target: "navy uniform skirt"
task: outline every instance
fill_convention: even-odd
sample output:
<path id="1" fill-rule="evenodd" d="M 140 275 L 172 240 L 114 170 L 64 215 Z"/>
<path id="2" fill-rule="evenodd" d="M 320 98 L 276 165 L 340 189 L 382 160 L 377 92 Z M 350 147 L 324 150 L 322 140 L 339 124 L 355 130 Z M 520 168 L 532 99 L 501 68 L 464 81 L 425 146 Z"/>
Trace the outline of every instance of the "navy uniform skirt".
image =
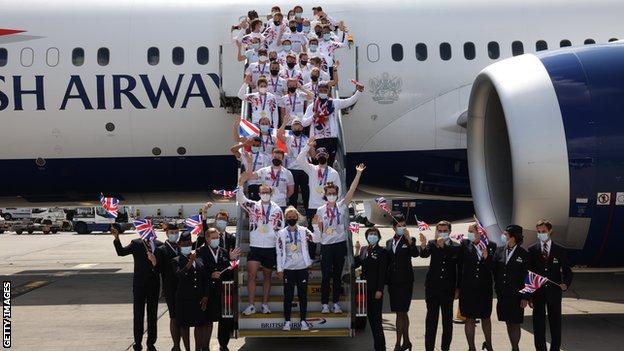
<path id="1" fill-rule="evenodd" d="M 394 283 L 388 284 L 388 288 L 391 311 L 394 312 L 408 312 L 410 307 L 412 298 L 413 290 L 413 282 L 407 283 Z"/>

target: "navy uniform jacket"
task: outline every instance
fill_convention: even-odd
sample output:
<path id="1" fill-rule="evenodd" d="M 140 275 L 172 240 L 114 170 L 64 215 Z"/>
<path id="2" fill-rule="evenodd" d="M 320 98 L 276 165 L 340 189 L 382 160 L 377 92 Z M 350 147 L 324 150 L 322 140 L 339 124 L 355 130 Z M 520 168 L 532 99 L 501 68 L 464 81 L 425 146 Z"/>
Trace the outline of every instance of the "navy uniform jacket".
<path id="1" fill-rule="evenodd" d="M 133 255 L 134 263 L 133 286 L 138 287 L 148 284 L 158 283 L 158 274 L 155 268 L 147 257 L 147 251 L 142 239 L 134 239 L 126 246 L 122 246 L 120 240 L 115 240 L 113 241 L 116 252 L 118 256 L 124 256 L 132 254 Z M 156 248 L 163 244 L 161 242 L 155 239 L 155 244 Z"/>
<path id="2" fill-rule="evenodd" d="M 547 262 L 544 262 L 542 251 L 542 243 L 539 242 L 531 246 L 528 251 L 530 260 L 529 263 L 530 270 L 553 281 L 553 282 L 566 284 L 569 288 L 572 282 L 573 274 L 567 258 L 566 249 L 551 240 L 551 244 L 548 257 Z M 538 290 L 537 290 L 535 294 L 540 293 L 546 289 L 553 292 L 562 293 L 561 288 L 549 282 L 547 282 L 545 286 Z"/>
<path id="3" fill-rule="evenodd" d="M 367 281 L 367 287 L 368 293 L 373 293 L 377 291 L 383 292 L 387 277 L 388 266 L 388 259 L 386 250 L 378 245 L 376 245 L 369 254 L 368 250 L 368 246 L 361 247 L 359 255 L 355 257 L 355 268 L 362 266 L 362 275 L 361 277 Z"/>
<path id="4" fill-rule="evenodd" d="M 229 252 L 223 248 L 219 247 L 217 254 L 217 261 L 216 263 L 212 253 L 212 249 L 208 246 L 203 245 L 198 251 L 198 256 L 202 258 L 210 281 L 212 281 L 211 276 L 213 272 L 220 272 L 230 266 Z M 223 281 L 230 280 L 233 278 L 233 274 L 232 270 L 226 270 L 221 276 L 220 280 Z M 213 285 L 220 282 L 217 280 L 212 283 Z"/>
<path id="5" fill-rule="evenodd" d="M 157 272 L 161 275 L 163 295 L 167 298 L 174 298 L 177 284 L 177 279 L 172 263 L 173 258 L 178 257 L 178 248 L 176 244 L 172 244 L 166 241 L 164 244 L 157 248 L 156 253 L 157 263 L 156 268 Z"/>
<path id="6" fill-rule="evenodd" d="M 457 287 L 458 260 L 461 246 L 449 239 L 442 249 L 438 247 L 435 240 L 430 240 L 427 244 L 425 248 L 421 250 L 420 257 L 425 258 L 431 256 L 429 267 L 426 277 L 425 286 L 426 292 L 436 293 L 437 292 L 454 292 Z"/>
<path id="7" fill-rule="evenodd" d="M 495 290 L 498 296 L 516 296 L 520 290 L 524 288 L 524 282 L 526 277 L 529 264 L 529 259 L 528 252 L 518 244 L 507 264 L 505 263 L 507 246 L 499 247 L 494 258 L 494 274 Z"/>
<path id="8" fill-rule="evenodd" d="M 220 246 L 228 251 L 233 250 L 236 246 L 236 236 L 225 231 L 222 236 L 220 232 Z M 194 244 L 194 247 L 199 248 L 203 246 L 206 242 L 205 235 L 209 227 L 206 220 L 202 220 L 204 231 L 205 232 L 201 233 Z"/>
<path id="9" fill-rule="evenodd" d="M 458 286 L 464 294 L 470 294 L 471 292 L 478 293 L 484 289 L 492 289 L 493 280 L 492 273 L 494 265 L 494 257 L 496 253 L 496 244 L 491 242 L 487 245 L 488 253 L 487 259 L 480 259 L 477 252 L 478 248 L 469 240 L 463 240 L 461 244 L 461 250 L 459 259 L 462 263 L 458 266 L 460 269 L 458 273 Z"/>
<path id="10" fill-rule="evenodd" d="M 178 279 L 178 283 L 176 291 L 176 300 L 187 300 L 198 301 L 205 297 L 209 297 L 209 292 L 210 284 L 208 284 L 207 273 L 205 269 L 204 264 L 201 258 L 197 257 L 195 261 L 195 267 L 191 266 L 191 268 L 187 270 L 185 267 L 188 262 L 188 257 L 180 254 L 171 261 L 176 275 Z M 200 309 L 199 304 L 196 309 Z"/>
<path id="11" fill-rule="evenodd" d="M 411 238 L 411 246 L 407 241 L 405 237 L 401 236 L 396 246 L 396 251 L 393 251 L 394 238 L 388 240 L 385 247 L 388 254 L 388 284 L 399 283 L 412 283 L 414 280 L 413 268 L 411 258 L 419 256 L 419 251 L 415 238 Z"/>

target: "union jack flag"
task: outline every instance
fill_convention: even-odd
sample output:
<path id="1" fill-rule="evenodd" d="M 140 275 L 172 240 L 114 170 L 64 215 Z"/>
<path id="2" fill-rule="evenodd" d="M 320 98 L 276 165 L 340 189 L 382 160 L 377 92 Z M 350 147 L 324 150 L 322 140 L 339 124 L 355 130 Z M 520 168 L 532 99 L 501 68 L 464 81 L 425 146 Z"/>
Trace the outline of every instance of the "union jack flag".
<path id="1" fill-rule="evenodd" d="M 519 291 L 522 293 L 529 293 L 529 294 L 534 292 L 541 287 L 546 284 L 549 279 L 545 277 L 539 275 L 531 271 L 527 271 L 529 272 L 525 278 L 525 287 Z"/>
<path id="2" fill-rule="evenodd" d="M 380 198 L 376 198 L 375 201 L 378 207 L 384 211 L 388 213 L 391 213 L 391 210 L 385 198 L 383 197 L 378 197 Z"/>
<path id="3" fill-rule="evenodd" d="M 237 268 L 239 266 L 240 260 L 236 260 L 234 261 L 230 261 L 230 267 L 229 265 L 228 269 L 233 270 Z"/>
<path id="4" fill-rule="evenodd" d="M 152 225 L 152 221 L 148 219 L 135 219 L 133 222 L 134 225 L 136 230 L 140 236 L 142 240 L 152 240 L 156 239 L 156 234 Z"/>
<path id="5" fill-rule="evenodd" d="M 221 189 L 223 190 L 213 190 L 213 192 L 214 194 L 222 196 L 227 199 L 231 198 L 235 196 L 238 190 L 238 189 L 231 190 L 227 190 Z"/>
<path id="6" fill-rule="evenodd" d="M 355 222 L 351 222 L 349 226 L 349 229 L 352 234 L 358 234 L 360 229 L 360 228 L 359 224 Z"/>
<path id="7" fill-rule="evenodd" d="M 101 194 L 100 199 L 102 206 L 107 212 L 109 218 L 117 218 L 118 215 L 119 201 L 117 198 L 111 197 L 105 197 L 105 196 Z"/>
<path id="8" fill-rule="evenodd" d="M 417 225 L 420 231 L 426 231 L 430 230 L 430 226 L 425 222 L 423 221 L 417 220 Z"/>
<path id="9" fill-rule="evenodd" d="M 258 126 L 249 121 L 245 119 L 241 119 L 239 126 L 239 133 L 240 137 L 249 138 L 261 135 Z M 271 134 L 272 138 L 277 138 L 277 142 L 276 146 L 286 152 L 287 148 L 286 144 L 281 141 L 277 136 L 277 129 L 273 128 L 272 127 Z"/>
<path id="10" fill-rule="evenodd" d="M 185 220 L 185 224 L 188 230 L 189 229 L 190 230 L 192 235 L 198 235 L 203 231 L 203 227 L 201 217 L 198 213 L 197 215 L 193 215 L 189 217 Z"/>
<path id="11" fill-rule="evenodd" d="M 480 235 L 480 241 L 478 245 L 478 247 L 482 250 L 486 248 L 489 244 L 489 240 L 486 229 L 482 226 L 481 222 L 474 216 L 475 221 L 477 230 Z"/>

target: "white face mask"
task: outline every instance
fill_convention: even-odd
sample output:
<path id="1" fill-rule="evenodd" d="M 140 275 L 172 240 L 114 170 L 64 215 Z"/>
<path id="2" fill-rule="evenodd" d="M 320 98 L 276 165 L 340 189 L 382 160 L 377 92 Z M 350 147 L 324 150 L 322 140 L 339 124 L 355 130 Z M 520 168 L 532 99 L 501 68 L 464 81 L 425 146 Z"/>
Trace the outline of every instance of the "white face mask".
<path id="1" fill-rule="evenodd" d="M 268 57 L 264 55 L 262 55 L 258 57 L 259 61 L 264 62 L 268 60 Z"/>
<path id="2" fill-rule="evenodd" d="M 326 198 L 327 196 L 327 201 L 331 203 L 332 203 L 336 202 L 337 198 L 337 195 L 327 195 Z"/>
<path id="3" fill-rule="evenodd" d="M 259 87 L 258 90 L 261 94 L 265 94 L 267 91 L 267 87 Z"/>
<path id="4" fill-rule="evenodd" d="M 548 241 L 549 237 L 549 233 L 537 233 L 537 235 L 538 239 L 542 242 L 544 242 Z"/>
<path id="5" fill-rule="evenodd" d="M 169 233 L 171 234 L 167 234 L 168 238 L 169 241 L 173 243 L 177 243 L 178 239 L 179 241 L 180 233 Z"/>
<path id="6" fill-rule="evenodd" d="M 192 246 L 183 246 L 185 247 L 180 247 L 180 250 L 182 254 L 186 256 L 190 254 L 192 250 Z"/>
<path id="7" fill-rule="evenodd" d="M 270 201 L 271 199 L 271 194 L 269 194 L 263 193 L 265 194 L 260 194 L 260 198 L 262 202 L 266 202 L 265 203 Z"/>

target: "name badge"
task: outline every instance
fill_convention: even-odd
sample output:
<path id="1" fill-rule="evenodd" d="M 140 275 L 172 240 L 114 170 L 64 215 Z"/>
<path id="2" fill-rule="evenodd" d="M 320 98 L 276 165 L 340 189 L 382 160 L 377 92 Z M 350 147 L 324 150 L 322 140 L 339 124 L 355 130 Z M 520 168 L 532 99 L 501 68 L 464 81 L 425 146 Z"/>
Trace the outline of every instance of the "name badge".
<path id="1" fill-rule="evenodd" d="M 559 263 L 558 259 L 557 258 L 553 258 L 553 263 Z"/>
<path id="2" fill-rule="evenodd" d="M 404 245 L 403 243 L 402 248 L 408 248 L 408 247 L 405 243 Z"/>
<path id="3" fill-rule="evenodd" d="M 523 263 L 523 261 L 521 257 L 518 257 L 516 261 L 520 263 Z"/>

